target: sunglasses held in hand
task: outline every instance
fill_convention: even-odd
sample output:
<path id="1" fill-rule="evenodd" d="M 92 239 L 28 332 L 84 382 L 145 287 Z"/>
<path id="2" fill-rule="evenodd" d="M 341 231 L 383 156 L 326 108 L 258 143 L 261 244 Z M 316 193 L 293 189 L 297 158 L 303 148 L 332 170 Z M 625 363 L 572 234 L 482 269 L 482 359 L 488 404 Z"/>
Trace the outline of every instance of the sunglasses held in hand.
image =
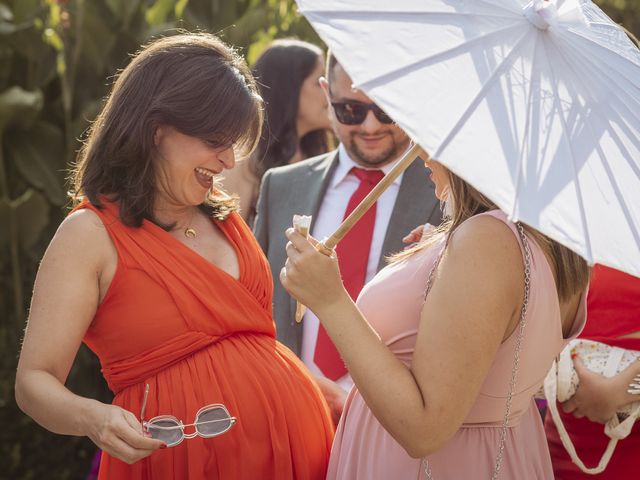
<path id="1" fill-rule="evenodd" d="M 163 415 L 157 416 L 147 421 L 144 421 L 144 413 L 147 401 L 149 389 L 149 385 L 147 384 L 145 390 L 143 402 L 141 410 L 140 418 L 143 428 L 146 433 L 150 434 L 152 438 L 163 441 L 169 448 L 178 445 L 185 439 L 195 438 L 196 436 L 200 436 L 204 438 L 212 438 L 227 432 L 236 423 L 237 419 L 231 416 L 226 407 L 221 404 L 213 404 L 202 407 L 195 415 L 195 422 L 191 424 L 183 424 L 182 421 L 171 415 Z M 188 434 L 184 433 L 184 428 L 191 426 L 195 427 L 194 433 Z"/>

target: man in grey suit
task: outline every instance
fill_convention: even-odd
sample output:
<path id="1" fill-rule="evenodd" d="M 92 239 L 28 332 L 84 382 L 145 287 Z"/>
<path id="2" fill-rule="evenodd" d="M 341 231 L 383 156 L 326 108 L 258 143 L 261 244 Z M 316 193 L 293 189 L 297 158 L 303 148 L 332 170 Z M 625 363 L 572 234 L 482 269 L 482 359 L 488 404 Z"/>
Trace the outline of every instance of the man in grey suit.
<path id="1" fill-rule="evenodd" d="M 292 226 L 293 214 L 313 215 L 310 233 L 320 240 L 332 233 L 342 221 L 361 188 L 358 172 L 378 172 L 380 178 L 392 168 L 409 146 L 410 140 L 399 127 L 361 91 L 353 89 L 350 77 L 330 53 L 327 62 L 326 79 L 321 79 L 321 85 L 327 97 L 333 129 L 341 143 L 338 150 L 291 165 L 272 169 L 263 176 L 258 203 L 254 232 L 270 263 L 274 280 L 274 310 L 278 339 L 294 351 L 316 376 L 334 414 L 334 419 L 339 418 L 347 391 L 352 384 L 350 377 L 341 373 L 329 374 L 317 357 L 321 327 L 312 312 L 307 312 L 302 323 L 295 323 L 295 302 L 284 289 L 278 280 L 280 271 L 287 259 L 285 230 Z M 365 254 L 366 267 L 361 267 L 363 280 L 367 281 L 385 265 L 385 257 L 404 248 L 403 238 L 417 226 L 429 223 L 436 226 L 441 220 L 441 212 L 427 170 L 422 162 L 416 161 L 389 188 L 380 198 L 371 214 L 372 230 L 369 249 Z M 341 270 L 346 284 L 341 253 L 338 249 Z"/>

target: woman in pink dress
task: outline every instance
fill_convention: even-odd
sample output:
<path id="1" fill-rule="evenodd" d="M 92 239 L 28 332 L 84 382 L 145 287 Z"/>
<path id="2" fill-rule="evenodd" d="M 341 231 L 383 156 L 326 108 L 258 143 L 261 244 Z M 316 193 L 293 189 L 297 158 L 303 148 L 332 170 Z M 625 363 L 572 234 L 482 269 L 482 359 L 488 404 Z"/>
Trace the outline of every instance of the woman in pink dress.
<path id="1" fill-rule="evenodd" d="M 568 340 L 576 336 L 584 324 L 584 294 L 590 276 L 587 264 L 577 255 L 529 227 L 513 224 L 492 202 L 434 160 L 427 160 L 438 198 L 446 203 L 449 220 L 419 244 L 399 255 L 365 287 L 354 305 L 341 283 L 336 259 L 316 252 L 313 242 L 288 229 L 288 259 L 280 279 L 289 292 L 315 312 L 340 352 L 356 385 L 349 395 L 333 445 L 328 474 L 329 479 L 405 479 L 432 478 L 438 480 L 497 478 L 525 480 L 554 478 L 543 428 L 533 399 L 554 359 Z"/>

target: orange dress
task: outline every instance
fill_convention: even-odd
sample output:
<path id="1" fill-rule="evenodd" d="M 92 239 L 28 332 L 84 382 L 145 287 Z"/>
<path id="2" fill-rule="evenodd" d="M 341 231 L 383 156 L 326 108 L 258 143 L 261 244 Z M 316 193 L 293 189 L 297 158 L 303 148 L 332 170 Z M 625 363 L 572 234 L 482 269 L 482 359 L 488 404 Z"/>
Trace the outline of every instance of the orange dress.
<path id="1" fill-rule="evenodd" d="M 140 228 L 129 228 L 119 221 L 117 205 L 106 203 L 102 211 L 85 202 L 77 208 L 90 208 L 101 218 L 118 251 L 118 266 L 111 284 L 83 341 L 99 356 L 103 374 L 115 396 L 113 403 L 139 416 L 146 383 L 151 386 L 144 419 L 166 414 L 175 416 L 186 424 L 193 423 L 196 412 L 206 404 L 223 403 L 238 421 L 232 429 L 218 437 L 189 439 L 174 447 L 159 450 L 132 466 L 103 453 L 99 475 L 100 480 L 153 479 L 324 479 L 333 435 L 333 426 L 323 397 L 304 366 L 292 352 L 276 341 L 271 302 L 273 285 L 268 264 L 247 226 L 235 212 L 224 221 L 214 221 L 235 249 L 241 267 L 238 281 L 156 225 L 146 220 Z"/>

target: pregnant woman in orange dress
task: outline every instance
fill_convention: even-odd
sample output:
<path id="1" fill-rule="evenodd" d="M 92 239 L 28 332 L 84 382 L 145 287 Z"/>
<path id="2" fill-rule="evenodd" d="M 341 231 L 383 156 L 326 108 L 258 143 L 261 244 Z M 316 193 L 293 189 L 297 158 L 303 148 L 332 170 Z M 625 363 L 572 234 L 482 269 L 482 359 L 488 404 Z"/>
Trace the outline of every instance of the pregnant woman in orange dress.
<path id="1" fill-rule="evenodd" d="M 31 311 L 17 374 L 16 397 L 21 408 L 44 427 L 60 434 L 89 436 L 103 451 L 100 479 L 319 479 L 325 476 L 333 430 L 325 402 L 304 367 L 291 352 L 276 341 L 271 311 L 272 282 L 269 267 L 247 226 L 233 209 L 233 201 L 215 188 L 214 176 L 234 165 L 235 151 L 254 145 L 261 128 L 261 107 L 254 81 L 240 57 L 212 35 L 178 35 L 153 42 L 141 51 L 120 75 L 81 152 L 75 177 L 76 208 L 61 225 L 44 256 L 36 281 Z M 99 356 L 103 373 L 115 396 L 112 406 L 76 395 L 63 386 L 82 340 Z M 150 421 L 165 414 L 177 420 Z"/>

